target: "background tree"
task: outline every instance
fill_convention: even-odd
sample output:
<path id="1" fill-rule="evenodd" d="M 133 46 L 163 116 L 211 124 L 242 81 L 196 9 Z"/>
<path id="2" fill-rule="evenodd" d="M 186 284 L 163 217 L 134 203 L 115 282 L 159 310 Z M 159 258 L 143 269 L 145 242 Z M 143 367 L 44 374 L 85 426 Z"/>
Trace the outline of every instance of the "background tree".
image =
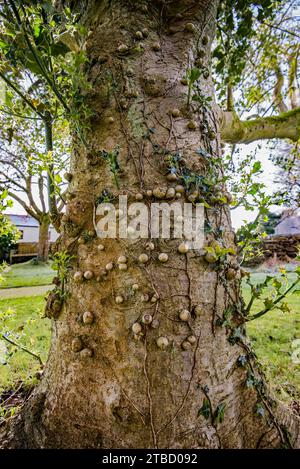
<path id="1" fill-rule="evenodd" d="M 275 229 L 279 222 L 281 218 L 281 214 L 273 213 L 274 212 L 269 212 L 263 224 L 263 227 L 267 235 L 276 233 L 275 232 Z"/>
<path id="2" fill-rule="evenodd" d="M 274 163 L 278 168 L 276 173 L 275 180 L 276 183 L 287 199 L 287 204 L 295 209 L 299 208 L 300 202 L 300 156 L 299 147 L 297 144 L 293 145 L 286 143 L 279 147 L 273 157 Z"/>
<path id="3" fill-rule="evenodd" d="M 68 143 L 66 137 L 66 127 L 69 123 L 72 130 L 78 131 L 78 109 L 82 105 L 77 98 L 80 75 L 79 68 L 84 56 L 80 52 L 75 40 L 70 40 L 74 27 L 66 21 L 63 27 L 64 35 L 60 37 L 62 26 L 62 20 L 59 14 L 52 14 L 51 21 L 46 11 L 54 10 L 49 3 L 45 8 L 32 2 L 24 2 L 21 6 L 13 1 L 1 3 L 1 13 L 2 20 L 0 34 L 1 63 L 0 72 L 4 97 L 1 109 L 2 115 L 6 116 L 6 127 L 2 132 L 2 137 L 6 142 L 6 149 L 2 143 L 2 157 L 3 173 L 9 168 L 9 172 L 2 181 L 9 184 L 10 193 L 23 207 L 28 213 L 39 221 L 40 227 L 39 257 L 46 258 L 48 254 L 48 228 L 51 221 L 58 232 L 60 228 L 62 199 L 59 195 L 58 185 L 60 181 L 59 171 L 68 165 L 66 155 L 68 151 Z M 16 192 L 21 190 L 26 194 L 29 203 L 25 203 Z M 22 162 L 23 177 L 17 167 L 16 158 Z M 38 184 L 38 192 L 33 195 L 32 184 Z M 72 46 L 76 49 L 76 54 L 69 53 Z M 23 128 L 17 136 L 17 126 Z M 45 173 L 47 180 L 47 188 L 44 187 Z M 26 180 L 24 184 L 20 184 L 20 177 Z M 25 137 L 27 141 L 27 147 L 21 139 Z M 13 143 L 14 147 L 13 151 L 9 147 Z M 71 99 L 73 104 L 67 105 Z M 71 31 L 66 30 L 66 24 Z M 68 45 L 63 44 L 62 38 Z M 12 125 L 12 118 L 16 120 Z M 39 203 L 35 202 L 38 196 Z M 45 191 L 47 196 L 45 201 Z"/>
<path id="4" fill-rule="evenodd" d="M 257 6 L 257 10 L 254 15 L 247 1 L 243 6 L 236 2 L 237 9 L 236 14 L 232 8 L 232 2 L 220 2 L 219 14 L 222 19 L 218 26 L 218 45 L 213 53 L 216 61 L 216 70 L 219 74 L 218 93 L 219 98 L 230 112 L 226 117 L 235 120 L 235 131 L 245 132 L 243 138 L 239 135 L 237 139 L 240 144 L 241 140 L 245 143 L 255 140 L 254 133 L 259 132 L 256 136 L 260 139 L 268 139 L 268 130 L 274 136 L 274 131 L 278 133 L 278 137 L 289 137 L 297 142 L 299 135 L 297 128 L 292 128 L 293 122 L 297 125 L 299 118 L 299 84 L 297 78 L 299 70 L 298 56 L 299 52 L 299 42 L 298 19 L 296 9 L 297 5 L 296 1 L 274 3 L 266 1 Z M 256 116 L 271 116 L 277 113 L 289 112 L 284 120 L 272 119 L 266 119 L 260 122 Z M 234 110 L 247 119 L 247 124 L 243 125 L 235 115 Z M 226 141 L 226 133 L 224 129 L 223 138 Z M 235 90 L 239 86 L 239 91 L 235 96 Z M 230 143 L 235 143 L 231 136 Z"/>
<path id="5" fill-rule="evenodd" d="M 36 219 L 39 223 L 38 258 L 43 261 L 48 259 L 49 245 L 49 228 L 51 221 L 51 213 L 57 217 L 64 207 L 64 196 L 62 192 L 63 184 L 60 176 L 68 160 L 68 144 L 66 130 L 60 127 L 60 140 L 58 135 L 52 150 L 45 154 L 45 140 L 43 123 L 36 120 L 22 119 L 6 115 L 2 121 L 3 125 L 0 131 L 0 186 L 7 189 L 8 195 L 21 205 L 28 215 Z"/>
<path id="6" fill-rule="evenodd" d="M 68 166 L 68 150 L 67 128 L 68 122 L 64 118 L 65 113 L 74 114 L 73 122 L 77 119 L 75 110 L 70 110 L 61 92 L 68 94 L 70 86 L 71 72 L 80 62 L 80 57 L 75 59 L 72 54 L 65 58 L 68 49 L 54 34 L 56 22 L 60 22 L 59 17 L 53 16 L 51 26 L 38 6 L 36 11 L 30 8 L 30 1 L 26 5 L 31 16 L 30 23 L 25 13 L 25 3 L 21 8 L 23 16 L 23 24 L 19 15 L 18 9 L 14 2 L 10 2 L 10 8 L 2 8 L 1 15 L 3 20 L 1 34 L 1 63 L 0 74 L 4 87 L 4 96 L 1 111 L 5 125 L 1 131 L 2 142 L 1 146 L 2 184 L 9 189 L 10 194 L 26 211 L 30 215 L 37 219 L 40 224 L 38 254 L 39 259 L 47 259 L 49 247 L 49 226 L 51 222 L 59 232 L 64 198 L 60 195 L 61 175 L 62 169 Z M 76 80 L 73 80 L 70 92 L 76 93 Z M 58 61 L 64 56 L 62 64 Z M 59 76 L 55 73 L 59 70 Z"/>
<path id="7" fill-rule="evenodd" d="M 299 419 L 275 403 L 270 395 L 246 336 L 245 323 L 265 314 L 282 301 L 283 280 L 275 284 L 276 294 L 256 316 L 251 313 L 252 297 L 248 305 L 244 305 L 240 292 L 242 272 L 236 254 L 237 248 L 228 206 L 232 198 L 225 187 L 229 177 L 224 173 L 220 133 L 225 142 L 243 143 L 263 138 L 289 138 L 296 140 L 299 136 L 299 109 L 273 117 L 267 116 L 245 121 L 230 106 L 222 113 L 215 103 L 211 71 L 210 53 L 217 23 L 232 31 L 224 54 L 239 46 L 242 50 L 235 68 L 242 74 L 241 57 L 255 37 L 255 23 L 272 19 L 274 3 L 267 0 L 254 3 L 184 0 L 83 2 L 56 2 L 56 11 L 44 4 L 34 8 L 31 2 L 10 1 L 4 5 L 4 16 L 10 19 L 9 29 L 17 21 L 21 33 L 29 35 L 28 25 L 39 14 L 42 30 L 55 17 L 60 16 L 59 28 L 65 29 L 64 14 L 75 23 L 81 52 L 87 56 L 80 66 L 82 81 L 77 88 L 75 103 L 81 102 L 83 113 L 76 114 L 71 166 L 72 178 L 68 191 L 69 201 L 59 242 L 56 263 L 59 281 L 48 299 L 46 313 L 54 322 L 51 351 L 42 381 L 19 415 L 7 426 L 3 446 L 9 447 L 180 448 L 221 448 L 299 446 Z M 95 208 L 103 200 L 116 202 L 118 194 L 127 194 L 130 200 L 159 200 L 176 196 L 179 200 L 205 204 L 206 240 L 204 250 L 192 252 L 185 243 L 180 249 L 176 240 L 97 239 L 95 232 Z M 43 50 L 31 34 L 30 44 L 43 55 Z M 270 280 L 252 292 L 256 299 Z"/>
<path id="8" fill-rule="evenodd" d="M 240 6 L 242 11 L 236 15 L 230 13 L 231 5 L 221 1 L 220 10 L 223 21 L 218 23 L 217 31 L 218 43 L 213 53 L 215 64 L 214 68 L 217 85 L 218 97 L 224 108 L 237 113 L 244 117 L 246 126 L 256 122 L 257 116 L 271 116 L 291 110 L 296 110 L 299 105 L 299 83 L 298 79 L 299 69 L 298 57 L 299 51 L 299 33 L 297 11 L 297 2 L 279 2 L 276 7 L 272 6 L 267 19 L 260 21 L 259 6 L 255 15 L 251 15 L 248 5 Z M 239 230 L 239 243 L 243 261 L 253 256 L 265 232 L 264 227 L 269 211 L 278 206 L 297 206 L 297 163 L 298 159 L 297 142 L 293 144 L 276 139 L 263 144 L 259 142 L 245 151 L 245 146 L 237 144 L 227 147 L 224 163 L 228 186 L 234 197 L 231 209 L 233 211 L 240 207 L 255 214 L 252 222 L 246 222 Z M 264 170 L 264 160 L 260 157 L 267 154 L 274 165 L 274 190 L 267 186 L 265 179 L 270 177 Z"/>
<path id="9" fill-rule="evenodd" d="M 12 225 L 7 217 L 2 213 L 10 204 L 5 200 L 8 194 L 5 191 L 0 194 L 0 262 L 6 261 L 8 257 L 11 247 L 16 243 L 20 236 L 19 231 Z"/>

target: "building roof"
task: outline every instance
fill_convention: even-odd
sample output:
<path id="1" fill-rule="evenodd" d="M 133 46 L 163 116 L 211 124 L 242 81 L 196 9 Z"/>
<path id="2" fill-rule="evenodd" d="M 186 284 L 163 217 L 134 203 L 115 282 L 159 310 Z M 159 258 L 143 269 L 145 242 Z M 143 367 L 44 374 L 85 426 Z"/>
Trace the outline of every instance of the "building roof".
<path id="1" fill-rule="evenodd" d="M 287 235 L 300 234 L 300 216 L 292 210 L 290 211 L 286 210 L 282 215 L 282 218 L 278 224 L 275 229 L 275 234 L 278 235 Z"/>
<path id="2" fill-rule="evenodd" d="M 38 229 L 39 225 L 38 221 L 34 218 L 28 215 L 27 215 L 7 214 L 7 216 L 10 220 L 12 224 L 16 225 L 18 228 L 27 227 L 34 227 Z"/>

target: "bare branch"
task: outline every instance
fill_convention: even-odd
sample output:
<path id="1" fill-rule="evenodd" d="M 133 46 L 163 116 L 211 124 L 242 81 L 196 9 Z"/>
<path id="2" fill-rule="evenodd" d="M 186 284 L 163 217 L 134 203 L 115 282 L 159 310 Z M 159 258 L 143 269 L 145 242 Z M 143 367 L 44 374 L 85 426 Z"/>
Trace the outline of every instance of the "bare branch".
<path id="1" fill-rule="evenodd" d="M 21 184 L 14 179 L 8 176 L 7 173 L 4 172 L 0 170 L 0 175 L 4 176 L 4 177 L 6 181 L 7 182 L 19 188 L 19 189 L 27 194 L 27 190 L 26 187 Z"/>
<path id="2" fill-rule="evenodd" d="M 39 217 L 30 206 L 27 205 L 20 197 L 16 195 L 16 193 L 9 191 L 7 191 L 8 196 L 12 198 L 18 202 L 24 209 L 27 213 L 37 220 L 39 221 Z M 0 187 L 0 190 L 5 190 L 5 187 Z"/>
<path id="3" fill-rule="evenodd" d="M 249 143 L 257 140 L 268 139 L 289 139 L 296 142 L 300 137 L 300 108 L 298 108 L 287 112 L 282 113 L 277 116 L 261 117 L 252 120 L 244 121 L 240 120 L 235 112 L 222 112 L 221 123 L 221 136 L 223 141 L 234 144 L 241 143 Z"/>
<path id="4" fill-rule="evenodd" d="M 65 197 L 68 191 L 67 188 L 63 193 L 62 192 L 57 200 L 58 207 L 57 205 L 57 207 L 59 212 L 61 212 L 63 208 L 66 204 Z"/>
<path id="5" fill-rule="evenodd" d="M 272 24 L 265 22 L 264 23 L 264 24 L 271 28 L 276 29 L 282 32 L 286 33 L 295 37 L 300 38 L 300 34 L 299 36 L 298 34 L 294 32 L 280 27 L 273 24 Z"/>
<path id="6" fill-rule="evenodd" d="M 282 89 L 284 84 L 284 77 L 280 67 L 278 63 L 275 66 L 276 83 L 274 89 L 274 102 L 278 109 L 281 113 L 289 111 L 284 101 L 282 93 Z"/>
<path id="7" fill-rule="evenodd" d="M 299 90 L 296 84 L 296 78 L 298 62 L 298 57 L 300 49 L 300 47 L 298 44 L 297 49 L 295 54 L 291 54 L 290 58 L 289 77 L 289 85 L 288 92 L 292 109 L 296 109 L 299 105 L 297 93 Z"/>
<path id="8" fill-rule="evenodd" d="M 21 170 L 16 164 L 11 161 L 3 159 L 0 159 L 0 163 L 4 164 L 2 165 L 7 165 L 13 168 L 23 180 L 25 180 L 25 176 L 23 172 Z M 0 151 L 1 150 L 7 151 L 5 150 L 0 147 Z M 12 153 L 8 152 L 6 153 L 11 153 L 9 154 L 13 155 Z"/>
<path id="9" fill-rule="evenodd" d="M 26 178 L 26 193 L 27 195 L 31 206 L 35 211 L 38 215 L 40 215 L 42 214 L 40 210 L 36 204 L 33 197 L 32 192 L 32 183 L 31 185 L 32 180 L 32 176 L 30 175 L 29 174 Z"/>

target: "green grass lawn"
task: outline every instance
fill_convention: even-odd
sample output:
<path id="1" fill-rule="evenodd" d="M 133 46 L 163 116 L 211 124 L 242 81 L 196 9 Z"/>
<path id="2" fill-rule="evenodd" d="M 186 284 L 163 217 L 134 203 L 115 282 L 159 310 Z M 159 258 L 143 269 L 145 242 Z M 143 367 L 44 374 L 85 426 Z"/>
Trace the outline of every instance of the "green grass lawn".
<path id="1" fill-rule="evenodd" d="M 36 264 L 31 260 L 24 263 L 16 264 L 11 266 L 8 272 L 2 273 L 3 280 L 0 284 L 0 289 L 7 288 L 29 286 L 46 285 L 50 284 L 52 279 L 55 274 L 51 267 L 51 263 L 42 263 Z"/>
<path id="2" fill-rule="evenodd" d="M 300 296 L 296 294 L 292 294 L 287 297 L 287 302 L 290 308 L 291 312 L 284 313 L 278 310 L 274 310 L 255 320 L 251 321 L 247 324 L 247 330 L 251 340 L 253 348 L 256 353 L 268 380 L 277 396 L 282 400 L 287 401 L 293 398 L 300 399 L 300 368 L 298 363 L 293 362 L 292 355 L 296 345 L 295 341 L 299 340 L 298 348 L 300 348 Z M 267 274 L 259 273 L 255 273 L 250 277 L 253 283 L 263 282 Z M 263 303 L 259 300 L 254 303 L 251 314 L 256 313 L 263 309 Z M 250 297 L 250 287 L 244 286 L 243 293 L 246 304 Z M 290 282 L 296 279 L 296 275 L 292 273 L 287 275 Z"/>
<path id="3" fill-rule="evenodd" d="M 291 309 L 291 313 L 283 313 L 278 310 L 270 311 L 265 316 L 248 323 L 247 328 L 255 351 L 262 365 L 266 375 L 276 395 L 282 400 L 288 401 L 295 398 L 300 400 L 300 370 L 299 364 L 293 362 L 292 358 L 293 346 L 293 341 L 300 338 L 300 296 L 292 293 L 287 301 Z M 50 321 L 46 319 L 41 319 L 44 302 L 42 296 L 0 300 L 0 312 L 11 310 L 15 314 L 5 321 L 6 327 L 19 334 L 19 343 L 41 356 L 43 363 L 46 359 L 50 340 Z M 14 387 L 19 381 L 32 382 L 35 372 L 40 368 L 37 360 L 25 353 L 16 349 L 16 351 L 12 357 L 9 365 L 0 365 L 0 389 Z M 260 282 L 265 278 L 264 273 L 253 274 L 252 279 Z M 249 287 L 245 286 L 243 291 L 246 303 L 250 296 Z M 253 313 L 258 312 L 261 308 L 261 304 L 255 303 Z M 4 353 L 0 345 L 0 360 Z M 291 280 L 295 275 L 290 273 Z"/>
<path id="4" fill-rule="evenodd" d="M 50 344 L 50 320 L 46 318 L 42 319 L 43 309 L 45 302 L 42 296 L 19 298 L 0 300 L 0 334 L 8 330 L 12 331 L 13 335 L 9 337 L 31 351 L 40 356 L 43 363 L 45 362 Z M 7 359 L 5 351 L 7 345 L 5 341 L 0 341 L 0 392 L 4 389 L 16 387 L 22 381 L 32 384 L 36 371 L 40 369 L 40 364 L 35 358 L 15 347 L 9 348 L 13 353 L 11 358 Z M 2 314 L 5 310 L 10 316 L 3 321 Z"/>

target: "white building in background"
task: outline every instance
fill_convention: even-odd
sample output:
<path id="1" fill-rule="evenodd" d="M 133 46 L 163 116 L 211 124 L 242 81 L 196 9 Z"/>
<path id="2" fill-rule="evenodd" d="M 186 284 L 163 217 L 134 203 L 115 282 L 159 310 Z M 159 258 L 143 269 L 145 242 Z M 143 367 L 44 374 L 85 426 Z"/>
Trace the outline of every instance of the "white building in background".
<path id="1" fill-rule="evenodd" d="M 299 211 L 292 209 L 287 209 L 283 211 L 281 218 L 275 229 L 275 235 L 300 235 L 300 218 Z"/>
<path id="2" fill-rule="evenodd" d="M 17 243 L 37 243 L 39 238 L 39 224 L 37 220 L 32 217 L 28 215 L 8 214 L 7 216 L 10 220 L 12 224 L 16 226 L 21 233 L 21 236 Z M 58 238 L 58 234 L 52 225 L 49 229 L 49 241 L 54 242 Z"/>

